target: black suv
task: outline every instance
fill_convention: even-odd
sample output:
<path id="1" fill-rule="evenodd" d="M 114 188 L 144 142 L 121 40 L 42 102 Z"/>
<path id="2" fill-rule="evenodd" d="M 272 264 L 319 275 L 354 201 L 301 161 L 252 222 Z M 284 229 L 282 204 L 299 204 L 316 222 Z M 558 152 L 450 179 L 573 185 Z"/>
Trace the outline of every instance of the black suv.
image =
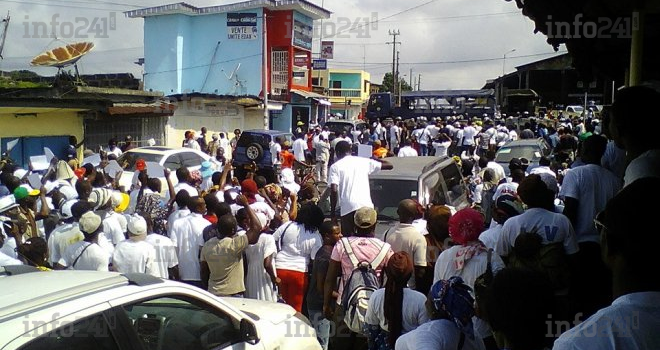
<path id="1" fill-rule="evenodd" d="M 271 143 L 276 142 L 276 138 L 280 138 L 292 145 L 292 135 L 291 133 L 274 130 L 245 130 L 241 135 L 237 142 L 236 149 L 233 154 L 232 163 L 235 169 L 235 176 L 241 180 L 245 178 L 248 172 L 254 172 L 258 175 L 264 176 L 270 182 L 277 182 L 277 174 L 279 169 L 274 166 L 270 149 Z"/>

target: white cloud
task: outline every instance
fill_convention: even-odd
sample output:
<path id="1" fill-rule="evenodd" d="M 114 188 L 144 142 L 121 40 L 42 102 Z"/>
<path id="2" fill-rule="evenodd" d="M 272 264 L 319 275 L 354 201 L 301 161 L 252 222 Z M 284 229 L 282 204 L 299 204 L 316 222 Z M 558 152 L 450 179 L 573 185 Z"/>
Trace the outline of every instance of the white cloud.
<path id="1" fill-rule="evenodd" d="M 534 24 L 522 15 L 513 3 L 502 0 L 441 0 L 390 18 L 385 17 L 424 3 L 429 0 L 400 1 L 386 0 L 327 0 L 324 5 L 334 13 L 325 26 L 327 30 L 355 23 L 356 19 L 371 18 L 374 11 L 381 20 L 376 29 L 368 28 L 369 38 L 358 38 L 357 33 L 347 33 L 349 38 L 335 37 L 335 59 L 329 64 L 336 67 L 362 69 L 364 60 L 374 82 L 380 82 L 385 72 L 391 71 L 392 47 L 384 43 L 393 40 L 388 34 L 389 29 L 400 29 L 401 53 L 400 75 L 407 74 L 412 67 L 414 76 L 422 73 L 422 89 L 479 88 L 489 79 L 502 75 L 502 60 L 465 63 L 421 64 L 431 62 L 449 62 L 502 57 L 504 53 L 514 48 L 516 52 L 508 55 L 506 62 L 508 73 L 516 66 L 551 56 L 515 57 L 536 54 L 553 52 L 542 34 L 533 34 Z M 140 78 L 142 69 L 132 62 L 143 55 L 143 20 L 126 18 L 122 12 L 141 6 L 153 6 L 168 3 L 156 1 L 123 0 L 126 6 L 86 0 L 67 3 L 51 0 L 30 0 L 26 3 L 3 1 L 4 10 L 9 10 L 12 18 L 4 53 L 5 60 L 0 62 L 0 70 L 31 69 L 45 75 L 54 75 L 55 69 L 30 67 L 31 58 L 43 51 L 67 43 L 88 40 L 95 42 L 96 49 L 80 61 L 79 68 L 82 74 L 130 72 Z M 89 38 L 62 38 L 61 42 L 48 38 L 34 38 L 34 22 L 45 22 L 51 32 L 50 22 L 56 13 L 59 25 L 55 27 L 60 37 L 68 35 L 66 26 L 72 26 Z M 93 21 L 101 25 L 115 12 L 116 30 L 107 29 L 107 38 L 95 38 L 93 33 L 85 32 Z M 230 1 L 195 0 L 188 2 L 199 7 L 234 2 Z M 319 6 L 323 0 L 312 0 Z"/>

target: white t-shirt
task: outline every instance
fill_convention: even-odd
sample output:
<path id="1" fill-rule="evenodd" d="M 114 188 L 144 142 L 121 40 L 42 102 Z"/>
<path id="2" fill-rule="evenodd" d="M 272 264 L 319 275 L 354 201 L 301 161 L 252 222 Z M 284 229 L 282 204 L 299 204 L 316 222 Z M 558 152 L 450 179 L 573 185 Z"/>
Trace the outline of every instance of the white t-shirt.
<path id="1" fill-rule="evenodd" d="M 602 309 L 582 323 L 562 334 L 555 342 L 553 348 L 555 350 L 589 350 L 593 349 L 606 350 L 624 349 L 631 350 L 660 349 L 660 333 L 656 330 L 660 329 L 660 292 L 639 292 L 624 295 L 615 299 L 611 306 Z"/>
<path id="2" fill-rule="evenodd" d="M 292 147 L 295 159 L 299 161 L 300 162 L 305 162 L 305 151 L 307 148 L 307 143 L 302 139 L 296 139 L 293 144 Z"/>
<path id="3" fill-rule="evenodd" d="M 71 223 L 59 226 L 52 232 L 48 240 L 49 260 L 50 262 L 55 263 L 60 260 L 67 247 L 74 243 L 84 240 L 84 236 L 79 228 L 78 223 Z"/>
<path id="4" fill-rule="evenodd" d="M 130 239 L 126 239 L 116 245 L 113 255 L 113 268 L 122 273 L 145 273 L 159 278 L 158 268 L 156 261 L 156 252 L 154 247 L 150 244 L 144 241 L 134 241 Z"/>
<path id="5" fill-rule="evenodd" d="M 451 321 L 446 319 L 440 319 L 427 322 L 421 325 L 416 329 L 400 336 L 396 341 L 395 350 L 420 350 L 459 349 L 460 337 L 461 330 Z M 466 334 L 462 350 L 486 350 L 481 338 L 477 337 L 472 339 Z"/>
<path id="6" fill-rule="evenodd" d="M 432 125 L 428 125 L 426 128 L 431 139 L 435 139 L 436 138 L 438 134 L 440 129 L 435 125 L 431 124 Z"/>
<path id="7" fill-rule="evenodd" d="M 390 244 L 392 250 L 396 252 L 403 251 L 407 252 L 412 259 L 414 266 L 427 267 L 427 241 L 417 228 L 411 224 L 398 223 L 396 226 L 386 232 L 385 236 L 386 242 Z M 408 287 L 412 288 L 416 288 L 415 278 L 413 273 L 408 283 Z"/>
<path id="8" fill-rule="evenodd" d="M 523 231 L 528 232 L 535 232 L 541 236 L 543 245 L 555 243 L 563 243 L 565 254 L 569 255 L 577 253 L 579 249 L 577 243 L 573 228 L 568 218 L 562 214 L 555 213 L 541 208 L 530 208 L 522 214 L 508 219 L 503 225 L 502 232 L 498 241 L 496 252 L 501 256 L 506 257 L 511 253 L 516 239 Z"/>
<path id="9" fill-rule="evenodd" d="M 253 202 L 255 203 L 250 204 L 250 208 L 256 213 L 261 213 L 265 215 L 268 219 L 268 220 L 272 220 L 275 216 L 275 212 L 270 205 L 264 202 L 260 201 Z"/>
<path id="10" fill-rule="evenodd" d="M 97 244 L 84 241 L 80 241 L 72 244 L 66 249 L 58 264 L 77 270 L 108 271 L 108 263 L 110 258 L 108 255 L 107 251 Z M 76 262 L 75 265 L 72 263 Z"/>
<path id="11" fill-rule="evenodd" d="M 650 150 L 642 154 L 630 162 L 630 163 L 626 169 L 624 179 L 624 187 L 627 186 L 636 180 L 649 177 L 660 177 L 660 149 L 656 150 Z"/>
<path id="12" fill-rule="evenodd" d="M 538 174 L 536 175 L 546 174 L 550 175 L 555 178 L 556 178 L 556 174 L 555 172 L 551 170 L 549 166 L 539 166 L 529 171 L 530 175 L 531 175 Z"/>
<path id="13" fill-rule="evenodd" d="M 118 217 L 111 213 L 107 213 L 103 221 L 103 233 L 108 241 L 113 245 L 115 245 L 122 241 L 126 239 L 120 223 Z"/>
<path id="14" fill-rule="evenodd" d="M 460 276 L 469 287 L 474 287 L 474 283 L 477 278 L 487 271 L 487 252 L 483 251 L 469 259 L 461 270 L 456 270 L 454 264 L 454 259 L 457 253 L 462 246 L 458 245 L 442 251 L 435 264 L 433 283 L 443 280 L 447 280 L 453 276 Z M 501 270 L 505 267 L 502 259 L 496 254 L 492 254 L 491 259 L 492 268 L 494 272 Z"/>
<path id="15" fill-rule="evenodd" d="M 432 145 L 435 149 L 435 156 L 439 157 L 443 157 L 447 156 L 448 150 L 448 149 L 451 145 L 451 141 L 442 142 L 438 142 L 434 141 Z"/>
<path id="16" fill-rule="evenodd" d="M 392 125 L 390 129 L 390 138 L 391 142 L 398 142 L 399 138 L 400 130 L 398 126 L 394 125 Z"/>
<path id="17" fill-rule="evenodd" d="M 493 196 L 493 201 L 497 201 L 498 198 L 502 195 L 507 194 L 515 196 L 517 196 L 517 190 L 519 186 L 519 184 L 515 182 L 508 182 L 498 185 L 498 186 Z"/>
<path id="18" fill-rule="evenodd" d="M 418 156 L 418 152 L 413 148 L 409 146 L 405 146 L 400 149 L 397 155 L 399 157 L 414 157 Z"/>
<path id="19" fill-rule="evenodd" d="M 621 180 L 608 170 L 598 165 L 590 164 L 578 167 L 567 172 L 564 178 L 560 192 L 560 197 L 570 197 L 578 200 L 577 222 L 575 226 L 576 239 L 578 243 L 587 242 L 593 242 L 600 243 L 600 237 L 598 232 L 594 225 L 593 220 L 600 211 L 604 210 L 607 202 L 617 194 L 620 190 L 622 185 Z"/>
<path id="20" fill-rule="evenodd" d="M 199 195 L 199 193 L 197 189 L 187 183 L 183 182 L 179 182 L 175 187 L 174 185 L 175 194 L 182 190 L 187 191 L 191 198 Z"/>
<path id="21" fill-rule="evenodd" d="M 276 244 L 282 248 L 277 254 L 275 266 L 278 269 L 288 270 L 302 272 L 307 272 L 308 265 L 322 245 L 322 239 L 318 231 L 312 232 L 305 230 L 304 226 L 295 222 L 287 222 L 281 226 L 272 234 Z"/>
<path id="22" fill-rule="evenodd" d="M 402 307 L 402 334 L 412 331 L 421 325 L 429 321 L 428 314 L 425 305 L 427 297 L 424 294 L 408 288 L 404 288 L 403 302 Z M 367 311 L 365 318 L 366 323 L 372 325 L 379 325 L 382 330 L 389 331 L 384 311 L 385 295 L 385 289 L 381 288 L 373 292 L 369 300 Z"/>
<path id="23" fill-rule="evenodd" d="M 487 163 L 487 168 L 493 169 L 497 178 L 494 182 L 498 182 L 502 179 L 506 177 L 504 169 L 501 165 L 496 162 L 492 161 L 491 161 Z"/>
<path id="24" fill-rule="evenodd" d="M 279 155 L 282 150 L 282 148 L 280 144 L 275 142 L 271 142 L 270 146 L 270 150 L 272 159 L 272 165 L 281 164 L 281 162 L 279 159 Z"/>
<path id="25" fill-rule="evenodd" d="M 601 159 L 601 163 L 603 167 L 611 171 L 618 177 L 623 179 L 626 169 L 626 152 L 622 149 L 617 146 L 614 141 L 609 141 L 607 145 L 606 151 Z"/>
<path id="26" fill-rule="evenodd" d="M 1 252 L 0 253 L 0 266 L 22 265 L 24 264 L 21 261 L 7 255 Z"/>
<path id="27" fill-rule="evenodd" d="M 350 141 L 357 143 L 359 142 L 359 137 L 362 133 L 361 131 L 357 130 L 352 130 L 351 132 L 352 140 Z"/>
<path id="28" fill-rule="evenodd" d="M 108 148 L 105 149 L 105 152 L 109 154 L 113 154 L 116 155 L 117 158 L 121 156 L 123 153 L 119 147 L 116 147 L 112 150 L 111 150 Z"/>
<path id="29" fill-rule="evenodd" d="M 191 214 L 174 222 L 172 226 L 171 237 L 172 242 L 177 248 L 177 254 L 179 258 L 179 264 L 180 278 L 185 281 L 200 281 L 200 268 L 199 253 L 201 248 L 204 244 L 203 235 L 203 229 L 211 224 L 210 222 L 203 218 L 201 214 L 192 213 Z"/>
<path id="30" fill-rule="evenodd" d="M 172 228 L 174 224 L 174 222 L 181 218 L 183 218 L 189 215 L 190 215 L 191 211 L 186 208 L 181 208 L 183 209 L 178 209 L 171 213 L 168 217 L 167 222 L 168 236 L 172 237 L 171 236 L 172 232 Z"/>
<path id="31" fill-rule="evenodd" d="M 479 239 L 486 247 L 492 249 L 496 252 L 497 243 L 501 234 L 503 225 L 495 223 L 495 225 L 480 234 Z"/>
<path id="32" fill-rule="evenodd" d="M 463 144 L 461 145 L 468 146 L 473 146 L 475 143 L 475 138 L 478 133 L 476 129 L 472 126 L 468 126 L 463 129 Z"/>
<path id="33" fill-rule="evenodd" d="M 371 199 L 369 181 L 368 175 L 381 169 L 381 163 L 370 159 L 348 155 L 329 166 L 328 184 L 333 184 L 338 186 L 340 213 L 343 216 L 356 210 L 363 207 L 373 207 L 373 203 Z"/>
<path id="34" fill-rule="evenodd" d="M 515 130 L 511 130 L 510 132 L 509 130 L 509 140 L 514 141 L 518 140 L 518 136 L 516 131 Z"/>
<path id="35" fill-rule="evenodd" d="M 178 265 L 179 261 L 177 256 L 176 249 L 170 238 L 164 236 L 159 234 L 151 233 L 145 238 L 145 242 L 149 243 L 155 248 L 156 258 L 156 276 L 165 279 L 169 279 L 169 273 L 168 269 Z"/>

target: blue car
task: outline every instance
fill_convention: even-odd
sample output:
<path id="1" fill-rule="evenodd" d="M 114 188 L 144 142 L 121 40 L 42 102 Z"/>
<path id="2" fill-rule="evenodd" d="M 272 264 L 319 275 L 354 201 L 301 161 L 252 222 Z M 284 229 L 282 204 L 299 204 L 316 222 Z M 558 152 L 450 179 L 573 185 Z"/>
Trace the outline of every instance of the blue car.
<path id="1" fill-rule="evenodd" d="M 243 180 L 246 176 L 248 172 L 254 172 L 258 175 L 264 176 L 270 182 L 277 182 L 277 175 L 280 169 L 273 165 L 273 159 L 270 150 L 271 144 L 275 142 L 279 138 L 292 144 L 292 135 L 291 133 L 274 130 L 245 130 L 241 135 L 237 142 L 236 148 L 232 157 L 232 163 L 235 169 L 234 174 L 239 180 Z"/>

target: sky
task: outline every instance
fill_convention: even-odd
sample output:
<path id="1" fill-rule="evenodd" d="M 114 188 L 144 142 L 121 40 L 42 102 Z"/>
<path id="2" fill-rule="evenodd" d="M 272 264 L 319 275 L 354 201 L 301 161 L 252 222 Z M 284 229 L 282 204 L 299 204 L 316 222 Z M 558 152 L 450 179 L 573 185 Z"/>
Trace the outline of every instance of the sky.
<path id="1" fill-rule="evenodd" d="M 521 14 L 515 3 L 502 0 L 412 0 L 404 1 L 382 0 L 310 0 L 315 4 L 322 5 L 333 13 L 331 18 L 317 24 L 317 33 L 323 32 L 323 40 L 335 41 L 334 59 L 329 61 L 329 67 L 349 69 L 363 69 L 371 73 L 371 82 L 380 83 L 384 74 L 392 70 L 392 45 L 388 45 L 393 39 L 389 32 L 395 30 L 399 31 L 400 76 L 408 82 L 411 68 L 415 79 L 421 74 L 421 90 L 450 89 L 479 89 L 489 80 L 502 75 L 503 63 L 508 74 L 517 66 L 557 55 L 541 33 L 535 35 L 533 22 Z M 46 50 L 77 41 L 94 41 L 95 49 L 77 64 L 81 74 L 114 73 L 130 72 L 140 79 L 144 71 L 134 62 L 143 55 L 143 20 L 126 18 L 122 11 L 167 4 L 171 2 L 156 0 L 0 0 L 0 17 L 4 17 L 8 10 L 11 18 L 3 54 L 5 60 L 0 60 L 0 70 L 29 69 L 43 75 L 53 75 L 57 69 L 31 67 L 29 63 L 33 57 Z M 206 6 L 238 2 L 224 0 L 188 0 L 194 6 Z M 318 52 L 320 38 L 316 38 L 314 51 Z M 54 18 L 58 21 L 56 26 L 50 25 Z M 51 37 L 54 27 L 57 38 Z"/>

